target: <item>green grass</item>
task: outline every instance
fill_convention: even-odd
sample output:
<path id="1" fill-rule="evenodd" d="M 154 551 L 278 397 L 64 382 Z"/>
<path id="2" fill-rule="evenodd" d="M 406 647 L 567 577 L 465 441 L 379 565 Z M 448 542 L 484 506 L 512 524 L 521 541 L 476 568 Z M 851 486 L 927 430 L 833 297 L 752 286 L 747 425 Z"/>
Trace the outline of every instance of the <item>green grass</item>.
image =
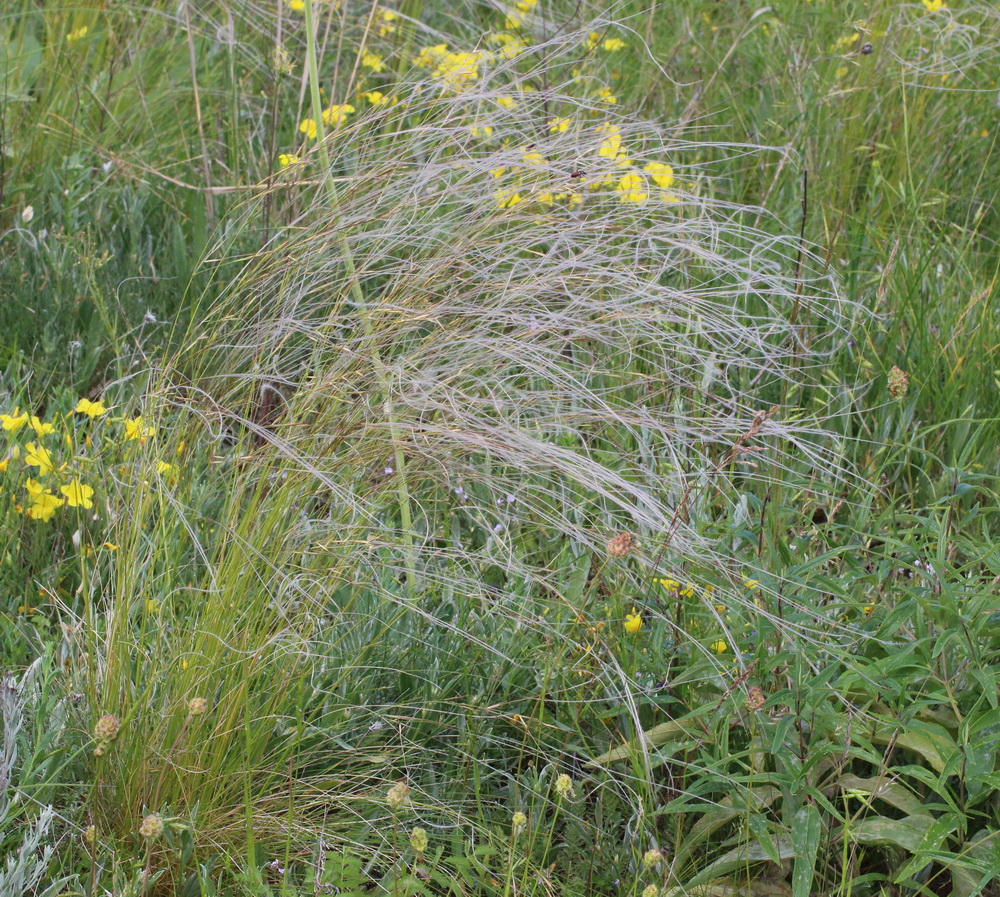
<path id="1" fill-rule="evenodd" d="M 493 895 L 998 894 L 998 542 L 997 105 L 1000 16 L 991 5 L 783 0 L 761 8 L 701 0 L 591 8 L 545 0 L 505 10 L 470 4 L 120 4 L 19 0 L 1 14 L 4 104 L 0 124 L 0 365 L 6 462 L 0 476 L 0 655 L 4 663 L 0 893 L 247 895 Z M 105 714 L 121 726 L 110 741 L 93 734 Z M 76 409 L 82 396 L 107 407 L 93 418 Z M 907 372 L 907 389 L 888 388 L 893 368 Z"/>

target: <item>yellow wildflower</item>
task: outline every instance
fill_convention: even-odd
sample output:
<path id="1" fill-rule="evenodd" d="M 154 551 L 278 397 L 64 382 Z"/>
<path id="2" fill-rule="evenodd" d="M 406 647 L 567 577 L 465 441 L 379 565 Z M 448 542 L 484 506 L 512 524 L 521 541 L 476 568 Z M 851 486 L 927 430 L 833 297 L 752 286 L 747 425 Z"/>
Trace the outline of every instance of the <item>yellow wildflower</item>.
<path id="1" fill-rule="evenodd" d="M 625 42 L 618 38 L 608 38 L 603 42 L 602 47 L 605 51 L 616 51 L 625 47 Z"/>
<path id="2" fill-rule="evenodd" d="M 86 414 L 88 417 L 93 418 L 104 415 L 108 410 L 101 401 L 93 402 L 84 398 L 78 401 L 78 403 L 74 410 L 78 413 Z"/>
<path id="3" fill-rule="evenodd" d="M 610 88 L 604 87 L 599 90 L 597 94 L 598 98 L 607 103 L 612 105 L 617 104 L 617 99 L 611 92 Z"/>
<path id="4" fill-rule="evenodd" d="M 318 131 L 315 120 L 308 118 L 299 123 L 299 131 L 305 134 L 308 139 L 316 139 Z"/>
<path id="5" fill-rule="evenodd" d="M 438 63 L 448 52 L 448 48 L 446 43 L 442 43 L 438 45 L 423 47 L 414 59 L 414 64 L 419 67 L 427 68 Z"/>
<path id="6" fill-rule="evenodd" d="M 93 488 L 88 485 L 81 483 L 78 478 L 74 478 L 68 485 L 61 486 L 60 490 L 66 497 L 66 502 L 70 508 L 81 507 L 87 509 L 93 507 L 92 497 L 94 493 Z"/>
<path id="7" fill-rule="evenodd" d="M 385 69 L 384 59 L 378 54 L 370 52 L 365 52 L 362 56 L 361 66 L 371 69 L 373 72 L 380 73 Z"/>
<path id="8" fill-rule="evenodd" d="M 55 429 L 53 424 L 41 422 L 37 416 L 31 416 L 30 420 L 30 424 L 40 439 L 43 436 L 54 432 Z"/>
<path id="9" fill-rule="evenodd" d="M 641 614 L 637 612 L 636 608 L 633 605 L 632 612 L 626 615 L 624 623 L 625 631 L 630 634 L 636 633 L 641 629 L 643 622 Z"/>
<path id="10" fill-rule="evenodd" d="M 50 520 L 57 509 L 63 505 L 63 500 L 47 492 L 43 492 L 36 497 L 32 505 L 26 512 L 29 518 L 46 522 Z"/>
<path id="11" fill-rule="evenodd" d="M 523 154 L 523 160 L 529 164 L 534 165 L 541 165 L 546 164 L 546 160 L 542 154 L 536 151 L 531 151 L 525 150 Z"/>
<path id="12" fill-rule="evenodd" d="M 375 90 L 362 93 L 361 95 L 373 106 L 381 106 L 389 103 L 389 99 L 380 91 Z"/>
<path id="13" fill-rule="evenodd" d="M 647 200 L 648 196 L 645 182 L 642 176 L 636 173 L 631 173 L 625 175 L 620 179 L 616 188 L 619 194 L 619 199 L 623 202 L 629 202 L 639 204 L 643 203 Z"/>
<path id="14" fill-rule="evenodd" d="M 295 154 L 283 153 L 278 156 L 279 165 L 284 168 L 297 164 L 301 161 L 300 157 Z"/>
<path id="15" fill-rule="evenodd" d="M 3 429 L 8 432 L 15 432 L 28 423 L 29 419 L 27 412 L 21 413 L 19 407 L 15 407 L 14 411 L 12 415 L 0 414 L 0 423 L 2 423 Z"/>
<path id="16" fill-rule="evenodd" d="M 724 640 L 720 639 L 714 642 L 710 645 L 710 649 L 717 654 L 721 654 L 725 653 L 729 649 L 727 644 Z"/>
<path id="17" fill-rule="evenodd" d="M 68 42 L 73 43 L 85 37 L 89 31 L 89 26 L 83 25 L 69 32 L 67 36 Z"/>
<path id="18" fill-rule="evenodd" d="M 497 98 L 497 102 L 501 107 L 509 109 L 516 107 L 516 102 L 510 95 L 503 95 Z"/>
<path id="19" fill-rule="evenodd" d="M 293 11 L 298 12 L 302 12 L 305 8 L 305 4 L 304 0 L 286 0 L 288 7 Z"/>
<path id="20" fill-rule="evenodd" d="M 336 126 L 346 119 L 347 114 L 355 112 L 355 107 L 349 104 L 334 104 L 323 111 L 322 116 L 324 123 L 332 126 Z"/>
<path id="21" fill-rule="evenodd" d="M 502 190 L 495 192 L 494 196 L 499 209 L 509 209 L 521 202 L 522 198 L 519 193 L 510 193 Z"/>
<path id="22" fill-rule="evenodd" d="M 379 35 L 384 36 L 396 32 L 396 25 L 390 24 L 398 19 L 398 14 L 391 10 L 383 9 L 379 11 L 378 17 L 381 23 L 379 27 Z"/>
<path id="23" fill-rule="evenodd" d="M 942 0 L 922 0 L 926 12 L 930 13 L 934 13 L 942 9 L 947 9 L 947 4 Z"/>
<path id="24" fill-rule="evenodd" d="M 168 474 L 176 470 L 175 466 L 161 460 L 156 462 L 155 469 L 157 474 L 164 475 Z"/>
<path id="25" fill-rule="evenodd" d="M 664 189 L 670 188 L 674 184 L 675 179 L 672 167 L 668 164 L 657 161 L 650 161 L 644 168 L 656 185 Z"/>
<path id="26" fill-rule="evenodd" d="M 564 133 L 569 127 L 571 122 L 569 118 L 557 118 L 549 121 L 548 124 L 550 133 Z"/>
<path id="27" fill-rule="evenodd" d="M 34 500 L 45 491 L 45 487 L 34 479 L 28 478 L 25 483 L 24 487 L 32 500 Z"/>
<path id="28" fill-rule="evenodd" d="M 489 125 L 476 125 L 470 127 L 470 132 L 471 136 L 476 137 L 482 136 L 487 137 L 493 135 L 493 128 Z"/>
<path id="29" fill-rule="evenodd" d="M 45 475 L 54 471 L 54 464 L 47 450 L 40 443 L 37 447 L 34 443 L 27 443 L 28 454 L 25 459 L 25 463 L 30 466 L 38 466 L 40 475 Z"/>
<path id="30" fill-rule="evenodd" d="M 133 419 L 126 419 L 124 423 L 126 440 L 140 440 L 143 444 L 147 438 L 155 433 L 155 427 L 146 426 L 141 415 Z"/>

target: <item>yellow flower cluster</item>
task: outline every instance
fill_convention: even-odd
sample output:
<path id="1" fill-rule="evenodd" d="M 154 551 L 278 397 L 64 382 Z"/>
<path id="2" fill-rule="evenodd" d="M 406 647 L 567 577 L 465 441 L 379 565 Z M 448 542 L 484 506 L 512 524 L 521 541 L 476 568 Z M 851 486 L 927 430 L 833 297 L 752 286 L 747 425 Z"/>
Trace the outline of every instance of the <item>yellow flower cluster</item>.
<path id="1" fill-rule="evenodd" d="M 77 438 L 77 425 L 71 423 L 74 413 L 92 422 L 106 417 L 110 410 L 102 401 L 82 398 L 59 425 L 64 438 L 59 442 L 45 443 L 46 438 L 57 434 L 57 423 L 45 421 L 16 407 L 9 413 L 0 413 L 0 426 L 8 435 L 8 449 L 0 464 L 0 472 L 9 471 L 11 461 L 22 460 L 29 473 L 22 485 L 28 501 L 15 507 L 30 519 L 48 523 L 62 507 L 87 510 L 94 507 L 95 489 L 81 479 L 79 468 L 90 461 L 85 454 L 77 454 L 77 445 L 88 450 L 94 447 L 90 429 L 84 431 L 82 440 Z M 123 443 L 136 440 L 143 444 L 157 431 L 140 417 L 121 419 Z M 11 440 L 25 426 L 33 431 L 36 437 L 22 446 Z M 155 468 L 162 475 L 174 472 L 173 466 L 160 461 Z M 69 460 L 61 460 L 55 448 L 63 443 L 71 456 Z"/>

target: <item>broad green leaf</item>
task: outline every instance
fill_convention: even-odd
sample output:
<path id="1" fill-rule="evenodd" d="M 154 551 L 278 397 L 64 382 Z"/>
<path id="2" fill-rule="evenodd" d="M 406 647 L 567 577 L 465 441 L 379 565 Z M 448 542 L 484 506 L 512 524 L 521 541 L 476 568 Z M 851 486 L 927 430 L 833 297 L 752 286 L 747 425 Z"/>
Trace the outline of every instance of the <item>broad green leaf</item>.
<path id="1" fill-rule="evenodd" d="M 819 811 L 814 805 L 802 806 L 796 813 L 791 834 L 791 839 L 795 852 L 792 880 L 793 897 L 810 897 L 814 875 L 815 866 L 822 829 Z"/>
<path id="2" fill-rule="evenodd" d="M 687 884 L 688 888 L 712 882 L 721 877 L 727 875 L 737 869 L 742 869 L 751 864 L 771 861 L 767 852 L 758 844 L 744 844 L 731 850 L 697 873 Z M 783 861 L 792 858 L 796 855 L 789 839 L 783 837 L 776 840 L 775 845 L 779 858 Z"/>
<path id="3" fill-rule="evenodd" d="M 847 774 L 840 777 L 837 784 L 842 793 L 861 792 L 874 799 L 885 801 L 903 812 L 909 814 L 917 814 L 924 812 L 922 800 L 896 781 L 887 776 L 879 776 L 867 778 Z"/>
<path id="4" fill-rule="evenodd" d="M 967 840 L 962 854 L 950 867 L 952 878 L 952 897 L 976 897 L 983 892 L 984 888 L 1000 874 L 1000 830 L 992 829 L 981 829 Z"/>
<path id="5" fill-rule="evenodd" d="M 715 805 L 708 807 L 686 837 L 676 857 L 676 864 L 681 865 L 690 854 L 703 848 L 706 841 L 713 833 L 726 824 L 751 812 L 753 818 L 757 816 L 754 810 L 761 810 L 769 806 L 780 797 L 780 789 L 770 786 L 765 786 L 751 790 L 739 796 L 739 806 L 735 806 L 736 800 L 729 796 Z M 773 844 L 765 848 L 765 852 L 772 860 L 778 853 Z"/>
<path id="6" fill-rule="evenodd" d="M 925 833 L 911 860 L 894 875 L 894 881 L 898 883 L 909 878 L 933 860 L 940 860 L 940 853 L 947 837 L 956 829 L 959 823 L 959 815 L 952 813 L 947 813 L 934 820 Z"/>
<path id="7" fill-rule="evenodd" d="M 924 838 L 934 823 L 934 818 L 926 814 L 914 814 L 901 819 L 891 819 L 880 816 L 869 816 L 846 827 L 844 835 L 854 842 L 882 846 L 892 846 L 901 848 L 912 854 L 919 850 Z"/>
<path id="8" fill-rule="evenodd" d="M 695 887 L 685 886 L 667 889 L 662 893 L 664 897 L 792 897 L 792 891 L 788 884 L 780 879 L 763 877 L 746 882 L 739 881 L 721 882 Z"/>
<path id="9" fill-rule="evenodd" d="M 940 725 L 919 720 L 912 720 L 907 723 L 880 721 L 868 737 L 874 743 L 885 744 L 894 743 L 897 748 L 904 748 L 920 755 L 937 773 L 941 773 L 956 754 L 960 752 L 960 748 L 946 728 Z"/>
<path id="10" fill-rule="evenodd" d="M 681 720 L 674 720 L 662 723 L 642 733 L 640 738 L 645 749 L 654 748 L 675 741 L 704 737 L 704 733 L 701 727 L 694 724 L 693 720 L 696 715 L 701 715 L 699 710 Z M 638 750 L 638 746 L 629 743 L 610 750 L 588 762 L 585 766 L 602 766 L 630 758 Z"/>
<path id="11" fill-rule="evenodd" d="M 780 859 L 774 839 L 770 830 L 766 819 L 761 814 L 753 813 L 748 816 L 748 825 L 751 832 L 770 859 L 777 865 L 780 865 Z"/>

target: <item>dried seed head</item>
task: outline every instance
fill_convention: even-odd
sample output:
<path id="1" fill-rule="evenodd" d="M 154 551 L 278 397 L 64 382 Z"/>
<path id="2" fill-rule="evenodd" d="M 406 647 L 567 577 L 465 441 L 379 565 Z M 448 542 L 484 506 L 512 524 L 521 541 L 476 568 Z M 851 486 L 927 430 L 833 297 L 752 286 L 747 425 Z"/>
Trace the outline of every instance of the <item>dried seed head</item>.
<path id="1" fill-rule="evenodd" d="M 94 737 L 100 742 L 107 743 L 113 741 L 117 736 L 120 729 L 120 721 L 116 716 L 109 714 L 105 714 L 96 723 L 94 729 Z"/>
<path id="2" fill-rule="evenodd" d="M 756 686 L 752 686 L 749 690 L 746 699 L 745 705 L 748 710 L 753 711 L 757 711 L 762 708 L 766 700 L 765 696 L 761 689 Z"/>
<path id="3" fill-rule="evenodd" d="M 89 825 L 84 831 L 82 837 L 84 842 L 88 845 L 92 846 L 96 844 L 97 836 L 96 827 L 93 825 Z"/>
<path id="4" fill-rule="evenodd" d="M 403 782 L 399 782 L 390 787 L 386 796 L 386 800 L 390 808 L 395 810 L 399 810 L 408 802 L 411 788 Z"/>
<path id="5" fill-rule="evenodd" d="M 610 540 L 607 545 L 607 551 L 610 556 L 617 558 L 626 556 L 631 553 L 637 545 L 631 532 L 622 532 Z"/>
<path id="6" fill-rule="evenodd" d="M 162 834 L 164 826 L 162 819 L 157 814 L 149 814 L 143 820 L 138 830 L 140 835 L 144 838 L 152 840 L 158 837 Z"/>
<path id="7" fill-rule="evenodd" d="M 422 854 L 427 850 L 428 844 L 428 836 L 425 830 L 420 827 L 414 827 L 410 834 L 410 844 L 415 853 Z"/>
<path id="8" fill-rule="evenodd" d="M 188 713 L 192 716 L 200 716 L 207 710 L 207 699 L 200 697 L 196 697 L 189 700 L 188 705 Z"/>
<path id="9" fill-rule="evenodd" d="M 908 374 L 897 366 L 893 365 L 888 375 L 888 389 L 890 396 L 894 399 L 901 399 L 905 397 L 908 391 Z"/>
<path id="10" fill-rule="evenodd" d="M 662 853 L 657 849 L 651 849 L 644 854 L 642 862 L 646 868 L 651 868 L 659 863 L 662 859 Z"/>
<path id="11" fill-rule="evenodd" d="M 565 774 L 561 774 L 557 777 L 554 788 L 557 794 L 562 797 L 573 797 L 573 792 L 572 781 L 569 775 Z"/>

